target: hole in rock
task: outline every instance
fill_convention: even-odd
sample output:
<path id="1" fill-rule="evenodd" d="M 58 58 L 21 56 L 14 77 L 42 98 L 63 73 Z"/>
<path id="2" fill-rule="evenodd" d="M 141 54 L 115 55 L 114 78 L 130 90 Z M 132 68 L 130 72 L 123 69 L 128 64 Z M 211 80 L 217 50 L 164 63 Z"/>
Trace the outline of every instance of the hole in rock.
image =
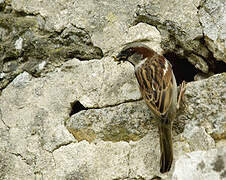
<path id="1" fill-rule="evenodd" d="M 174 53 L 171 52 L 164 54 L 164 57 L 169 60 L 172 65 L 174 74 L 177 82 L 177 85 L 180 85 L 184 79 L 187 83 L 188 82 L 194 81 L 194 77 L 198 72 L 202 72 L 201 71 L 195 68 L 186 58 L 182 57 L 179 56 Z"/>
<path id="2" fill-rule="evenodd" d="M 69 115 L 71 116 L 83 110 L 87 110 L 88 109 L 84 107 L 79 101 L 74 101 L 76 102 L 72 102 L 71 105 L 71 110 Z"/>
<path id="3" fill-rule="evenodd" d="M 215 62 L 213 66 L 210 70 L 214 72 L 216 74 L 226 72 L 226 63 L 225 63 L 222 61 L 215 60 Z"/>

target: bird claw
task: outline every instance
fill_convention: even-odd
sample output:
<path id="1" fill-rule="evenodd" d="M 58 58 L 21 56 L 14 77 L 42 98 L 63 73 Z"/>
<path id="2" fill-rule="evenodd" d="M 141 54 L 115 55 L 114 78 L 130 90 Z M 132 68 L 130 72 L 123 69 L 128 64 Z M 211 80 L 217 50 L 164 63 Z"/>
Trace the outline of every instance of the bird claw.
<path id="1" fill-rule="evenodd" d="M 186 90 L 186 83 L 187 82 L 183 81 L 180 86 L 180 91 L 177 103 L 177 109 L 181 108 L 180 107 L 180 103 L 181 101 L 184 102 L 184 94 Z"/>

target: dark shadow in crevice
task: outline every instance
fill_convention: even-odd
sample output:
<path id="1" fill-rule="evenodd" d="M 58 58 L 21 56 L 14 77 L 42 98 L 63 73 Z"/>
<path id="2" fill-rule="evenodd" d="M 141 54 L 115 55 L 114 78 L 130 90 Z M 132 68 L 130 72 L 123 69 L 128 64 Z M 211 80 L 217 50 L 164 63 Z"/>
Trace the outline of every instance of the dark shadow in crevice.
<path id="1" fill-rule="evenodd" d="M 87 110 L 89 108 L 85 108 L 79 101 L 74 101 L 76 102 L 72 102 L 71 105 L 71 110 L 69 116 L 70 114 L 70 117 L 75 114 L 83 110 Z"/>
<path id="2" fill-rule="evenodd" d="M 178 85 L 180 85 L 182 82 L 183 81 L 189 82 L 194 81 L 194 77 L 197 73 L 201 72 L 201 71 L 195 68 L 186 58 L 179 56 L 172 52 L 169 52 L 164 54 L 164 57 L 169 60 L 173 68 L 173 71 Z"/>
<path id="3" fill-rule="evenodd" d="M 207 64 L 209 65 L 209 71 L 215 73 L 213 74 L 217 74 L 221 73 L 226 72 L 226 63 L 222 61 L 217 61 L 219 60 L 214 59 L 214 57 L 211 58 L 211 57 L 208 59 L 212 59 L 211 64 Z"/>

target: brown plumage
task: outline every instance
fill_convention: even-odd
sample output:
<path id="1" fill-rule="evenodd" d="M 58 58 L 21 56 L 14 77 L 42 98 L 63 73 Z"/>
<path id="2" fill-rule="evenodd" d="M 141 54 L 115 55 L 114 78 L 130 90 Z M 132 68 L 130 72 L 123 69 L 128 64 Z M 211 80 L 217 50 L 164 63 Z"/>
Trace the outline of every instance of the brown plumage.
<path id="1" fill-rule="evenodd" d="M 140 87 L 140 91 L 147 105 L 157 118 L 160 138 L 160 148 L 161 152 L 160 169 L 161 174 L 170 170 L 173 159 L 172 133 L 172 124 L 176 114 L 177 98 L 177 87 L 176 82 L 171 65 L 166 58 L 158 54 L 153 50 L 146 46 L 140 43 L 132 43 L 124 47 L 121 51 L 116 58 L 116 60 L 121 61 L 128 61 L 134 65 L 135 70 L 135 74 Z"/>

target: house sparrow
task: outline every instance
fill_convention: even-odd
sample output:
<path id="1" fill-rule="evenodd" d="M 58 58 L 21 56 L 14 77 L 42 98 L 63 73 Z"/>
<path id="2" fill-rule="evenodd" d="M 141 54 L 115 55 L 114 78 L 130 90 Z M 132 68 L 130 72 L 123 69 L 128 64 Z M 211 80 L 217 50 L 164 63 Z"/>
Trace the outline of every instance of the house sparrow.
<path id="1" fill-rule="evenodd" d="M 131 43 L 124 47 L 121 51 L 114 59 L 117 61 L 128 61 L 134 66 L 135 72 L 136 77 L 140 87 L 140 91 L 146 103 L 157 119 L 159 131 L 160 139 L 161 160 L 160 161 L 160 172 L 163 173 L 167 172 L 170 170 L 173 159 L 172 133 L 172 124 L 174 119 L 176 115 L 177 105 L 177 86 L 174 74 L 170 63 L 167 59 L 162 56 L 158 54 L 147 46 L 141 43 Z"/>

